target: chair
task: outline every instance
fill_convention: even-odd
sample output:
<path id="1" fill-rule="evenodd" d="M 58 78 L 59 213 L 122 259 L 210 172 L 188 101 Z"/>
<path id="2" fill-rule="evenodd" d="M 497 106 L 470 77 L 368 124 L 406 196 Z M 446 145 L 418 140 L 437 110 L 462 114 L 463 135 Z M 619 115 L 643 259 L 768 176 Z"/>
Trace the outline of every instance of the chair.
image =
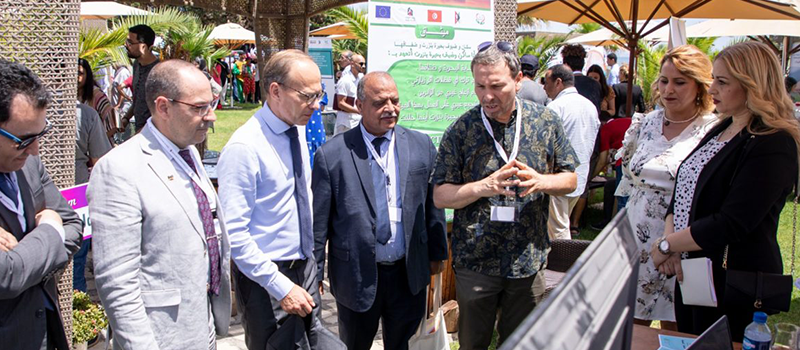
<path id="1" fill-rule="evenodd" d="M 546 283 L 546 287 L 543 299 L 547 297 L 551 291 L 555 288 L 562 279 L 565 274 L 587 247 L 591 244 L 591 241 L 583 240 L 570 240 L 556 239 L 551 242 L 551 250 L 548 255 L 548 260 L 546 269 L 544 272 Z"/>

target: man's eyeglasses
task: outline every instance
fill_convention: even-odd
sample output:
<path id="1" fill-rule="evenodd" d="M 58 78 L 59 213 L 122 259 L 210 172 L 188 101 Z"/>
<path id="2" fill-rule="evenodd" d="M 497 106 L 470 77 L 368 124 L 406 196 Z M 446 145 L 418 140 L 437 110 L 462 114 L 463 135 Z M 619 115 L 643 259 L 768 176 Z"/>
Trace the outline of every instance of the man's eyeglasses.
<path id="1" fill-rule="evenodd" d="M 283 83 L 278 83 L 281 85 L 293 90 L 301 95 L 306 98 L 306 102 L 307 104 L 311 104 L 321 100 L 324 95 L 324 91 L 321 91 L 313 94 L 309 94 L 289 86 Z"/>
<path id="2" fill-rule="evenodd" d="M 35 135 L 29 136 L 23 139 L 21 139 L 18 137 L 1 128 L 0 129 L 0 135 L 1 135 L 11 140 L 17 144 L 17 150 L 22 150 L 26 148 L 32 144 L 32 143 L 46 135 L 52 128 L 52 124 L 46 118 L 45 120 L 46 124 L 43 130 L 39 133 Z"/>
<path id="3" fill-rule="evenodd" d="M 500 51 L 504 52 L 508 52 L 513 51 L 514 47 L 510 42 L 504 41 L 498 41 L 497 43 L 496 41 L 496 46 Z M 482 43 L 478 45 L 478 52 L 482 52 L 486 50 L 490 47 L 492 46 L 493 42 L 489 41 Z"/>
<path id="4" fill-rule="evenodd" d="M 210 112 L 212 108 L 216 107 L 218 100 L 216 99 L 208 104 L 194 104 L 182 101 L 175 99 L 167 98 L 167 100 L 174 103 L 178 103 L 192 107 L 192 110 L 200 117 L 206 117 Z"/>
<path id="5" fill-rule="evenodd" d="M 141 42 L 134 42 L 129 39 L 126 39 L 125 42 L 125 44 L 131 46 L 129 45 L 134 45 L 141 44 Z"/>

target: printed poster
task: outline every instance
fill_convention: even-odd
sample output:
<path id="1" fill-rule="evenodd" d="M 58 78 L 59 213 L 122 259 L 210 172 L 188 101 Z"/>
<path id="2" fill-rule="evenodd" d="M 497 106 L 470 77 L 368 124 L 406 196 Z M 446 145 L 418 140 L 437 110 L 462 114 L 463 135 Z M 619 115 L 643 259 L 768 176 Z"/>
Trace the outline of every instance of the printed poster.
<path id="1" fill-rule="evenodd" d="M 86 192 L 88 185 L 88 183 L 83 184 L 61 190 L 60 192 L 67 202 L 78 215 L 84 223 L 83 238 L 85 240 L 91 238 L 92 234 L 91 222 L 89 218 L 88 202 L 86 196 Z"/>
<path id="2" fill-rule="evenodd" d="M 369 22 L 368 71 L 388 71 L 397 82 L 401 103 L 400 125 L 427 133 L 437 146 L 445 129 L 465 112 L 479 103 L 474 91 L 474 82 L 470 68 L 470 63 L 481 43 L 494 40 L 493 0 L 370 0 L 369 5 Z"/>

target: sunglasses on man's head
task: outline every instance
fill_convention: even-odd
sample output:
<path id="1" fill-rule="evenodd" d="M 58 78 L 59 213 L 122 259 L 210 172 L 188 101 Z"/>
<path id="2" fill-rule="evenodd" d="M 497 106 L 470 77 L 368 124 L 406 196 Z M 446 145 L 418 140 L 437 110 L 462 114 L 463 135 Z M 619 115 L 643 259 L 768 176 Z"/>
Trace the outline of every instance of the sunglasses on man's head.
<path id="1" fill-rule="evenodd" d="M 498 49 L 499 50 L 503 52 L 508 52 L 513 51 L 514 47 L 510 42 L 504 41 L 499 41 L 495 43 L 490 41 L 487 41 L 482 43 L 478 45 L 478 52 L 482 52 L 486 50 L 494 44 L 495 44 Z"/>
<path id="2" fill-rule="evenodd" d="M 17 144 L 17 150 L 22 150 L 26 148 L 32 144 L 32 143 L 46 135 L 52 128 L 52 124 L 46 118 L 46 124 L 44 128 L 40 133 L 22 138 L 20 138 L 1 128 L 0 129 L 0 135 L 1 135 L 11 140 Z"/>

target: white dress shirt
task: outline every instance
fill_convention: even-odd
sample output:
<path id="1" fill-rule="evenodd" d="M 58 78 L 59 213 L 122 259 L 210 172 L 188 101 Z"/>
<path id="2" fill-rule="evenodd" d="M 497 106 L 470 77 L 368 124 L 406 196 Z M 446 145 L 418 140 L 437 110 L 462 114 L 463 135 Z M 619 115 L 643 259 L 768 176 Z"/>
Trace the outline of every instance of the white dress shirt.
<path id="1" fill-rule="evenodd" d="M 567 136 L 581 164 L 576 168 L 577 180 L 577 189 L 565 197 L 577 197 L 583 193 L 590 169 L 590 160 L 598 133 L 600 124 L 596 107 L 592 102 L 578 93 L 576 87 L 570 87 L 561 91 L 547 107 L 553 109 L 561 119 Z"/>
<path id="2" fill-rule="evenodd" d="M 399 182 L 399 164 L 395 143 L 391 143 L 393 136 L 393 129 L 391 129 L 382 136 L 388 140 L 382 143 L 380 153 L 381 162 L 387 165 L 389 181 L 386 187 L 386 191 L 390 194 L 388 202 L 389 209 L 396 208 L 402 208 L 402 197 Z M 381 244 L 376 241 L 376 262 L 391 262 L 396 261 L 405 256 L 405 250 L 404 230 L 402 221 L 390 221 L 391 238 L 385 244 Z M 377 137 L 367 132 L 363 124 L 359 124 L 365 144 L 368 150 L 372 145 L 372 141 Z M 372 152 L 369 152 L 370 156 L 370 166 L 378 166 L 371 163 L 376 161 Z M 395 150 L 389 152 L 390 144 L 395 146 Z"/>
<path id="3" fill-rule="evenodd" d="M 295 284 L 280 272 L 274 261 L 285 261 L 309 258 L 301 254 L 299 217 L 295 194 L 295 184 L 290 139 L 285 133 L 290 127 L 273 113 L 267 104 L 234 133 L 223 150 L 217 167 L 220 200 L 225 213 L 226 225 L 231 243 L 231 255 L 239 270 L 249 278 L 267 290 L 271 296 L 279 300 L 283 299 Z M 308 152 L 301 152 L 309 197 L 309 208 L 312 208 L 311 173 Z M 300 146 L 306 145 L 305 126 L 297 126 Z"/>

